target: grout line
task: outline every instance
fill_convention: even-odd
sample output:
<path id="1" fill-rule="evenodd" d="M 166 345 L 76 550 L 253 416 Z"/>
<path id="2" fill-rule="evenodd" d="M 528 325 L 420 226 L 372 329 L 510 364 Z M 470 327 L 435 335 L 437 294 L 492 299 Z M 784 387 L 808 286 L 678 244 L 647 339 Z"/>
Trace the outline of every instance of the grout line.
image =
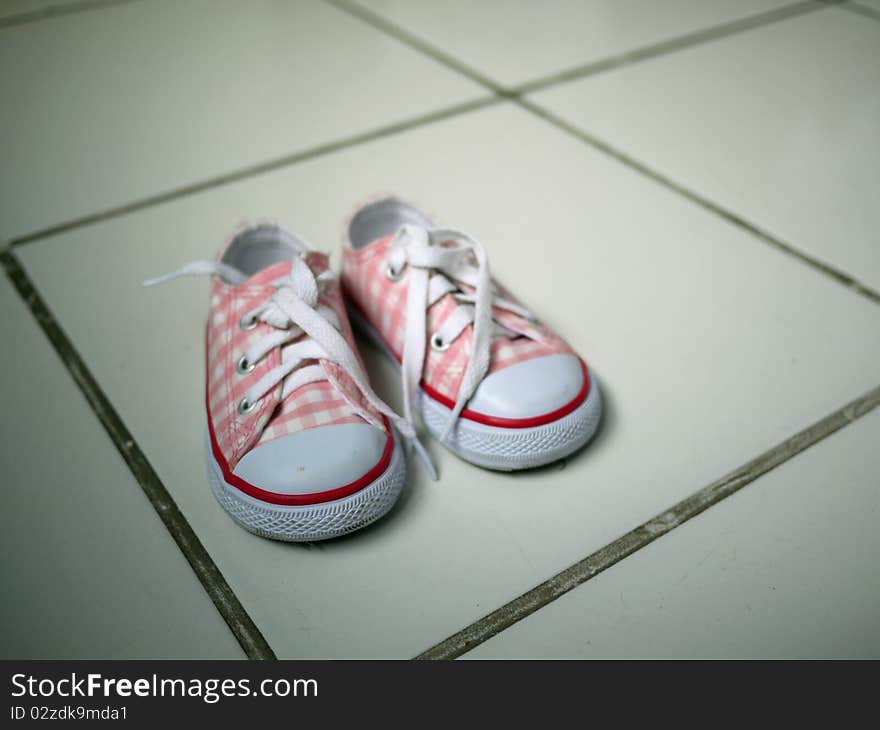
<path id="1" fill-rule="evenodd" d="M 514 99 L 517 105 L 543 119 L 564 132 L 585 143 L 678 194 L 712 213 L 741 228 L 771 246 L 793 257 L 875 303 L 880 304 L 880 293 L 845 272 L 818 259 L 760 228 L 755 224 L 726 209 L 649 167 L 592 135 L 573 125 L 533 102 L 525 99 Z"/>
<path id="2" fill-rule="evenodd" d="M 76 13 L 128 4 L 139 0 L 81 0 L 83 1 L 60 5 L 51 5 L 32 11 L 0 18 L 0 29 Z"/>
<path id="3" fill-rule="evenodd" d="M 5 246 L 12 248 L 109 220 L 178 199 L 230 184 L 372 141 L 500 103 L 501 98 L 488 96 L 455 105 L 305 150 L 246 167 L 192 184 L 180 187 L 134 201 L 129 203 L 38 230 L 9 240 Z"/>
<path id="4" fill-rule="evenodd" d="M 857 2 L 844 2 L 838 6 L 849 11 L 875 20 L 880 21 L 880 11 L 868 6 L 863 5 Z"/>
<path id="5" fill-rule="evenodd" d="M 360 20 L 417 51 L 432 58 L 448 68 L 464 76 L 500 96 L 506 96 L 510 93 L 502 85 L 470 66 L 389 20 L 383 16 L 351 0 L 325 0 L 325 2 L 343 12 Z"/>
<path id="6" fill-rule="evenodd" d="M 758 478 L 876 408 L 880 405 L 880 387 L 877 387 L 760 455 L 724 477 L 710 484 L 614 541 L 420 654 L 416 659 L 454 659 L 469 651 L 636 552 L 732 495 Z"/>
<path id="7" fill-rule="evenodd" d="M 521 84 L 511 89 L 511 93 L 517 96 L 542 90 L 548 87 L 566 83 L 584 78 L 621 67 L 631 65 L 650 59 L 724 37 L 740 33 L 824 8 L 825 4 L 818 0 L 806 0 L 740 19 L 673 38 L 618 55 L 581 65 Z"/>
<path id="8" fill-rule="evenodd" d="M 72 343 L 51 312 L 13 252 L 6 250 L 0 253 L 0 264 L 78 386 L 170 534 L 186 558 L 202 585 L 248 657 L 254 659 L 276 659 L 275 654 L 233 591 L 165 487 L 128 429 L 94 378 Z"/>

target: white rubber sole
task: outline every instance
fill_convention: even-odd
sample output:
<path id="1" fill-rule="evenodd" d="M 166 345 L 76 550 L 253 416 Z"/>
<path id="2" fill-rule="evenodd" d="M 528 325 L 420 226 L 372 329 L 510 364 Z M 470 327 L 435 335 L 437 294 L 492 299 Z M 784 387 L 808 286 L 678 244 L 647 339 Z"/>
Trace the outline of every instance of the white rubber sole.
<path id="1" fill-rule="evenodd" d="M 591 376 L 590 391 L 585 401 L 569 414 L 553 422 L 530 428 L 504 428 L 483 424 L 460 417 L 448 438 L 440 443 L 458 456 L 474 464 L 495 470 L 510 471 L 538 467 L 567 457 L 587 444 L 596 432 L 601 418 L 602 406 L 601 395 L 595 379 Z M 452 410 L 420 391 L 419 407 L 425 426 L 434 437 L 440 439 Z M 400 365 L 373 327 L 352 307 L 348 307 L 349 317 L 353 325 L 380 348 L 399 369 Z"/>
<path id="2" fill-rule="evenodd" d="M 223 478 L 221 470 L 212 453 L 209 437 L 206 432 L 206 458 L 209 485 L 215 498 L 234 521 L 248 531 L 266 538 L 291 542 L 317 541 L 337 537 L 357 530 L 377 520 L 387 513 L 395 503 L 405 486 L 406 466 L 397 437 L 390 462 L 381 476 L 361 490 L 343 499 L 302 506 L 277 505 L 257 499 L 228 484 Z"/>

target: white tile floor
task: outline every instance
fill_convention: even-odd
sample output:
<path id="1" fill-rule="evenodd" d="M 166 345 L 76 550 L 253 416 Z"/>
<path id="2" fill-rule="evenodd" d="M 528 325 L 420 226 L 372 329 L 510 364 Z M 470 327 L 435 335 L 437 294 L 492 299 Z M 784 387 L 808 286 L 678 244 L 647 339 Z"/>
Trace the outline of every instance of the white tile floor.
<path id="1" fill-rule="evenodd" d="M 593 580 L 589 587 L 572 592 L 475 649 L 467 658 L 538 657 L 779 657 L 874 657 L 880 656 L 880 632 L 877 627 L 877 555 L 880 550 L 880 533 L 875 529 L 880 500 L 877 482 L 880 460 L 876 446 L 880 428 L 880 412 L 875 411 L 843 433 L 838 433 L 764 477 L 762 482 L 731 497 L 725 506 L 710 510 Z"/>
<path id="2" fill-rule="evenodd" d="M 880 200 L 880 138 L 877 122 L 880 116 L 880 44 L 877 25 L 860 15 L 831 7 L 578 82 L 561 85 L 535 95 L 533 100 L 656 170 L 800 248 L 880 289 L 880 210 L 871 202 Z"/>
<path id="3" fill-rule="evenodd" d="M 0 19 L 10 23 L 27 22 L 38 14 L 48 14 L 54 10 L 68 9 L 79 4 L 83 0 L 0 0 Z"/>
<path id="4" fill-rule="evenodd" d="M 736 2 L 721 0 L 668 0 L 653 3 L 642 0 L 558 0 L 550 5 L 523 0 L 500 3 L 496 0 L 474 0 L 466 3 L 468 12 L 449 12 L 449 4 L 430 0 L 364 0 L 362 4 L 430 43 L 437 44 L 456 58 L 497 82 L 509 86 L 515 86 L 574 67 L 595 62 L 675 37 L 791 4 L 781 0 L 743 0 Z"/>
<path id="5" fill-rule="evenodd" d="M 4 314 L 4 333 L 14 345 L 0 351 L 2 404 L 9 415 L 2 430 L 4 483 L 0 577 L 5 588 L 0 615 L 3 627 L 0 656 L 26 658 L 153 658 L 237 658 L 243 653 L 118 454 L 69 375 L 5 276 L 0 281 L 0 306 Z"/>
<path id="6" fill-rule="evenodd" d="M 2 105 L 0 151 L 6 168 L 16 170 L 17 199 L 5 196 L 0 204 L 0 236 L 8 237 L 176 188 L 432 111 L 486 94 L 471 82 L 446 72 L 437 63 L 377 33 L 366 31 L 358 21 L 321 2 L 221 3 L 207 1 L 144 0 L 5 29 L 0 44 L 0 87 L 19 103 Z"/>
<path id="7" fill-rule="evenodd" d="M 8 240 L 326 144 L 321 154 L 95 222 L 82 222 L 12 249 L 269 644 L 281 657 L 414 656 L 880 383 L 880 304 L 510 101 L 490 99 L 490 91 L 341 8 L 321 2 L 173 3 L 138 1 L 0 28 L 0 89 L 17 103 L 2 106 L 0 146 L 16 175 L 5 175 L 0 234 Z M 408 494 L 387 519 L 358 535 L 312 546 L 272 544 L 235 528 L 210 496 L 202 469 L 201 333 L 206 304 L 206 282 L 186 281 L 144 292 L 138 281 L 211 253 L 242 218 L 277 218 L 331 252 L 338 246 L 341 221 L 357 201 L 377 191 L 398 191 L 486 242 L 495 272 L 587 355 L 607 394 L 608 414 L 597 442 L 565 465 L 510 477 L 473 468 L 431 444 L 443 481 L 433 485 L 413 463 Z M 880 23 L 846 8 L 799 5 L 802 13 L 559 85 L 529 95 L 530 101 L 803 252 L 880 289 L 877 227 Z M 880 492 L 875 444 L 880 423 L 875 413 L 862 419 L 484 644 L 467 656 L 827 656 L 880 654 L 880 583 L 870 575 L 877 542 L 869 523 Z M 5 608 L 5 623 L 29 628 L 29 636 L 0 644 L 4 656 L 145 654 L 241 655 L 234 641 L 41 333 L 4 281 L 7 337 L 40 367 L 18 367 L 8 398 L 51 389 L 55 429 L 43 429 L 35 415 L 9 432 L 2 455 L 21 484 L 7 555 L 38 555 L 26 580 L 3 563 L 22 595 Z M 446 3 L 370 1 L 369 8 L 495 82 L 514 85 L 780 8 L 781 2 L 558 3 L 551 14 L 485 1 L 448 14 Z M 41 576 L 53 554 L 64 550 L 65 577 L 51 586 L 78 610 L 32 612 L 45 598 Z M 487 104 L 358 143 L 351 137 L 482 98 Z M 62 475 L 88 491 L 89 528 L 77 499 L 52 515 L 49 494 Z M 388 364 L 366 346 L 363 353 L 380 392 L 397 400 Z M 158 606 L 177 626 L 151 625 L 149 607 Z M 70 469 L 45 457 L 45 449 L 76 456 Z M 105 589 L 130 612 L 95 600 Z"/>

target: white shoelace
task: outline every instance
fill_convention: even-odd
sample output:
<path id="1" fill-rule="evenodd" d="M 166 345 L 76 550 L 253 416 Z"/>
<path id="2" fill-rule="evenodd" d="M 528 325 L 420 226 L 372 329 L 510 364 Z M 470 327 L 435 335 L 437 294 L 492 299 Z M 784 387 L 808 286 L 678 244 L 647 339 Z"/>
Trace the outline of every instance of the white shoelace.
<path id="1" fill-rule="evenodd" d="M 283 381 L 281 400 L 298 388 L 309 383 L 329 380 L 320 363 L 301 367 L 303 361 L 321 359 L 338 364 L 351 379 L 365 399 L 374 409 L 388 417 L 410 445 L 414 447 L 434 480 L 437 474 L 430 458 L 416 435 L 411 422 L 399 416 L 375 394 L 356 356 L 341 333 L 341 325 L 334 311 L 319 302 L 320 293 L 337 277 L 328 270 L 316 277 L 301 257 L 293 257 L 290 274 L 272 282 L 276 290 L 264 304 L 246 313 L 241 320 L 248 325 L 263 321 L 275 329 L 248 349 L 238 363 L 239 372 L 247 373 L 264 357 L 278 346 L 282 348 L 281 363 L 267 372 L 247 390 L 243 400 L 238 405 L 240 413 L 247 413 L 263 397 Z M 235 268 L 220 262 L 203 260 L 188 263 L 176 271 L 143 282 L 143 286 L 152 286 L 186 275 L 215 275 L 231 285 L 241 284 L 248 278 Z M 362 408 L 341 393 L 350 406 L 369 422 L 375 421 Z M 304 334 L 304 339 L 294 342 Z"/>
<path id="2" fill-rule="evenodd" d="M 392 242 L 388 262 L 390 278 L 402 277 L 406 266 L 410 267 L 406 308 L 406 322 L 402 368 L 405 419 L 412 425 L 419 383 L 422 376 L 427 342 L 427 309 L 448 293 L 460 303 L 431 337 L 431 348 L 441 351 L 447 349 L 469 325 L 473 325 L 471 354 L 463 375 L 457 399 L 441 438 L 447 438 L 465 406 L 487 373 L 490 362 L 490 345 L 493 336 L 519 336 L 527 333 L 515 331 L 491 318 L 493 306 L 512 312 L 533 322 L 532 314 L 520 305 L 498 296 L 492 284 L 487 256 L 483 247 L 478 241 L 460 230 L 447 228 L 425 228 L 407 223 L 399 229 Z M 473 293 L 463 290 L 460 285 L 468 287 Z"/>

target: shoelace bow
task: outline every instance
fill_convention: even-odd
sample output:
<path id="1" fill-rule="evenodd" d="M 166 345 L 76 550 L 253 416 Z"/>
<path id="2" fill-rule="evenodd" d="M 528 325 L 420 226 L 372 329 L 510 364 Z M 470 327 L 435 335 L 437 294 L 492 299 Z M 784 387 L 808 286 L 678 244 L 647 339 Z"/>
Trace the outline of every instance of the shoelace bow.
<path id="1" fill-rule="evenodd" d="M 411 421 L 401 417 L 374 393 L 356 356 L 341 333 L 341 325 L 334 311 L 319 302 L 320 295 L 337 278 L 328 269 L 316 277 L 301 257 L 292 257 L 291 273 L 271 283 L 277 288 L 265 303 L 243 315 L 241 322 L 253 327 L 261 320 L 274 329 L 247 350 L 237 364 L 238 371 L 243 374 L 251 371 L 260 360 L 277 347 L 282 347 L 281 363 L 266 373 L 246 391 L 244 398 L 238 405 L 239 413 L 248 413 L 263 396 L 283 382 L 281 400 L 298 388 L 309 383 L 329 380 L 321 364 L 301 366 L 303 362 L 310 360 L 324 360 L 338 364 L 350 378 L 368 403 L 394 423 L 410 447 L 414 447 L 434 480 L 438 476 L 429 456 L 417 437 Z M 144 286 L 152 286 L 186 275 L 215 275 L 233 286 L 242 283 L 248 278 L 235 268 L 221 262 L 204 260 L 189 263 L 174 272 L 142 282 Z M 339 392 L 351 407 L 369 422 L 375 421 L 344 393 Z"/>
<path id="2" fill-rule="evenodd" d="M 400 228 L 392 241 L 388 262 L 388 274 L 392 279 L 404 276 L 404 267 L 409 267 L 404 346 L 402 361 L 404 416 L 411 426 L 426 356 L 427 322 L 426 310 L 447 294 L 451 294 L 459 304 L 431 337 L 431 348 L 441 351 L 447 349 L 468 326 L 473 325 L 471 352 L 462 379 L 456 402 L 441 437 L 441 441 L 447 438 L 465 406 L 488 371 L 490 360 L 490 345 L 493 336 L 528 336 L 527 331 L 519 332 L 492 319 L 492 307 L 499 307 L 534 322 L 532 314 L 521 306 L 498 295 L 492 284 L 486 252 L 481 243 L 462 231 L 449 228 L 428 228 L 407 224 Z"/>

